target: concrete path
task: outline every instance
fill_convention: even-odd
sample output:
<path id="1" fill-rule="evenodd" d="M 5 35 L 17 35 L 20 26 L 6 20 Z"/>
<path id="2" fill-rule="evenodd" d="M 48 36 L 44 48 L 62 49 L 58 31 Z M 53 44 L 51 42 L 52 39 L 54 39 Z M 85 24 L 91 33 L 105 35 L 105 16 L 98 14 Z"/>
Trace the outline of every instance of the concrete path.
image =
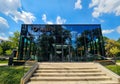
<path id="1" fill-rule="evenodd" d="M 0 64 L 0 66 L 8 66 L 8 64 Z"/>
<path id="2" fill-rule="evenodd" d="M 120 66 L 120 63 L 116 63 L 116 64 Z"/>

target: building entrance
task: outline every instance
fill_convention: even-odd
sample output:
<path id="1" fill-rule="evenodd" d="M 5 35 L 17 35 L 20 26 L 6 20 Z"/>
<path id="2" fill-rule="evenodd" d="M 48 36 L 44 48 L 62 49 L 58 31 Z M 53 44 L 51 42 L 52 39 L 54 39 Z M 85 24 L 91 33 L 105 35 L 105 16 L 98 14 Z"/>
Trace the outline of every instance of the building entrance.
<path id="1" fill-rule="evenodd" d="M 21 60 L 26 60 L 30 58 L 34 60 L 41 61 L 47 61 L 56 62 L 61 61 L 65 62 L 82 61 L 92 61 L 97 58 L 96 55 L 103 56 L 105 56 L 104 43 L 101 31 L 101 27 L 99 24 L 83 25 L 82 24 L 76 25 L 58 25 L 34 24 L 23 24 L 21 28 L 20 40 L 19 45 L 19 54 L 18 59 Z"/>

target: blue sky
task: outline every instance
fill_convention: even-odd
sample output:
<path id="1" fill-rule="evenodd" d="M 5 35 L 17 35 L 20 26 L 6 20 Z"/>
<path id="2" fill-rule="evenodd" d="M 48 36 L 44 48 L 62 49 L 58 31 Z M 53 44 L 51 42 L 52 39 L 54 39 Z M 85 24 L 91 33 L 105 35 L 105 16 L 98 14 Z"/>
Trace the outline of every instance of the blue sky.
<path id="1" fill-rule="evenodd" d="M 19 32 L 21 28 L 21 24 L 101 24 L 103 35 L 104 35 L 112 39 L 113 39 L 117 40 L 120 36 L 120 0 L 0 0 L 0 39 L 8 39 L 8 37 L 13 35 L 13 31 L 14 32 L 18 30 Z"/>

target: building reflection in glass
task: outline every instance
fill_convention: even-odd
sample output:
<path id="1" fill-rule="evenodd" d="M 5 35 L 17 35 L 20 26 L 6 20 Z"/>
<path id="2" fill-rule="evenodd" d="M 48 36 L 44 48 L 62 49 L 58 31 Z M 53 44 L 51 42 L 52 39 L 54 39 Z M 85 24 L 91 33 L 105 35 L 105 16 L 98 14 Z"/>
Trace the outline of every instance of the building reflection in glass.
<path id="1" fill-rule="evenodd" d="M 68 25 L 50 25 L 30 24 L 32 25 L 27 24 L 23 24 L 21 28 L 21 32 L 19 46 L 19 54 L 18 59 L 21 60 L 26 60 L 30 58 L 31 58 L 38 61 L 68 61 L 66 62 L 73 61 L 91 61 L 95 60 L 97 55 L 104 56 L 105 56 L 104 42 L 103 39 L 101 31 L 101 26 L 98 24 L 93 24 L 87 25 L 89 24 L 84 25 L 80 24 L 76 25 L 72 24 Z"/>

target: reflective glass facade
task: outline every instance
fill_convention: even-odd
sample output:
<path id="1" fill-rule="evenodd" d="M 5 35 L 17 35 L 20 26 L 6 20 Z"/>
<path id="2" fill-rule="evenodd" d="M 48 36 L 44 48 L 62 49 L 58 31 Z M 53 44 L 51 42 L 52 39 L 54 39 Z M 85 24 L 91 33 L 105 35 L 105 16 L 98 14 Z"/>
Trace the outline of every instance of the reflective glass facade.
<path id="1" fill-rule="evenodd" d="M 105 56 L 104 42 L 103 39 L 101 31 L 101 27 L 100 24 L 89 24 L 91 25 L 86 24 L 84 25 L 80 24 L 74 25 L 76 24 L 64 25 L 57 25 L 35 24 L 23 24 L 21 28 L 21 32 L 19 46 L 19 54 L 18 59 L 21 60 L 25 59 L 26 60 L 30 58 L 31 58 L 38 61 L 76 61 L 92 61 L 97 58 L 94 56 L 98 55 Z"/>

